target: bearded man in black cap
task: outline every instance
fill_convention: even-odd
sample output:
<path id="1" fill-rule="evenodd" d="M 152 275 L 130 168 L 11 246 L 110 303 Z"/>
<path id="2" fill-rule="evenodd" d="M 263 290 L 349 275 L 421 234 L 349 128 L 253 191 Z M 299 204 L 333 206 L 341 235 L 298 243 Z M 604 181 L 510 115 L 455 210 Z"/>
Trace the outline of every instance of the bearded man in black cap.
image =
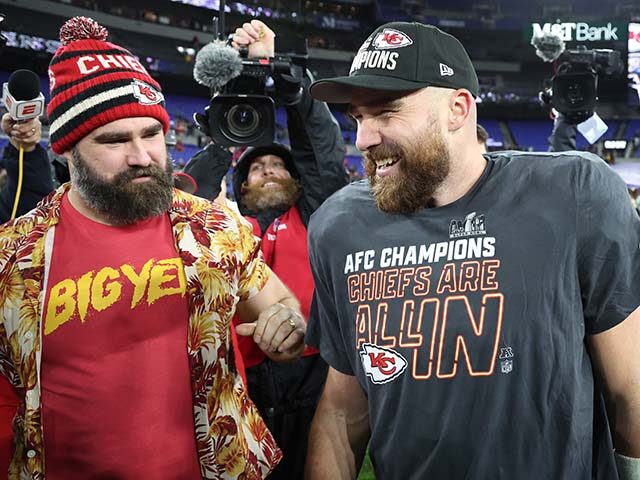
<path id="1" fill-rule="evenodd" d="M 300 102 L 286 107 L 288 130 L 291 148 L 278 144 L 247 149 L 238 160 L 233 173 L 233 189 L 240 212 L 252 223 L 254 234 L 262 239 L 261 249 L 266 262 L 295 294 L 306 319 L 309 312 L 314 286 L 308 259 L 306 227 L 312 214 L 327 197 L 349 182 L 343 163 L 345 151 L 339 127 L 325 103 L 313 100 L 305 87 Z M 251 337 L 239 337 L 237 341 L 246 372 L 249 394 L 261 413 L 284 455 L 281 462 L 271 475 L 270 479 L 296 480 L 303 477 L 309 427 L 326 378 L 327 366 L 314 348 L 306 348 L 301 359 L 291 362 L 280 362 L 261 351 Z M 218 196 L 221 181 L 231 164 L 231 155 L 217 145 L 211 144 L 193 157 L 184 170 L 198 182 L 198 194 L 212 200 Z M 249 58 L 274 57 L 274 33 L 263 22 L 255 20 L 237 29 L 232 39 L 234 47 L 247 46 Z"/>
<path id="2" fill-rule="evenodd" d="M 349 111 L 357 123 L 357 148 L 363 152 L 368 180 L 350 184 L 327 200 L 315 213 L 309 227 L 309 251 L 316 288 L 305 343 L 318 347 L 330 368 L 310 433 L 306 480 L 355 480 L 368 444 L 376 477 L 386 480 L 429 479 L 640 479 L 640 288 L 640 221 L 630 205 L 624 182 L 600 158 L 585 152 L 539 153 L 506 152 L 480 153 L 476 135 L 478 80 L 472 63 L 459 40 L 433 26 L 397 21 L 375 29 L 356 54 L 349 76 L 320 80 L 309 87 L 316 100 L 350 104 Z M 604 392 L 610 429 L 600 399 Z"/>

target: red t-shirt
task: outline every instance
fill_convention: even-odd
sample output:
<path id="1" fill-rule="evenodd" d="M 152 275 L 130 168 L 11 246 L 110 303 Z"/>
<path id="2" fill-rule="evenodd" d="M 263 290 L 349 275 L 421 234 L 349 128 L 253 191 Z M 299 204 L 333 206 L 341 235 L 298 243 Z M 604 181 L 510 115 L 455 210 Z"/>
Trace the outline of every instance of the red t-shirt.
<path id="1" fill-rule="evenodd" d="M 188 311 L 184 270 L 177 253 L 168 215 L 161 215 L 126 227 L 112 227 L 94 222 L 76 211 L 65 196 L 62 203 L 60 221 L 55 230 L 53 254 L 46 287 L 46 301 L 43 313 L 42 382 L 42 405 L 47 479 L 119 478 L 123 479 L 162 478 L 192 480 L 201 478 L 197 454 L 187 347 Z"/>

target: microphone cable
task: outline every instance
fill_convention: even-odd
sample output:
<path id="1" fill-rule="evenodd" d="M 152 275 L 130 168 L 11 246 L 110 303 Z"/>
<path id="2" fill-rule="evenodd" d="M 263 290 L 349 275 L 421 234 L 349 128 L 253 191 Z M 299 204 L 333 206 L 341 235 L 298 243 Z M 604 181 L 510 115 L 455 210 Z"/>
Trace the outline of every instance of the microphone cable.
<path id="1" fill-rule="evenodd" d="M 21 142 L 19 146 L 18 169 L 18 179 L 12 212 L 10 218 L 11 220 L 15 219 L 17 212 L 22 189 L 23 178 L 24 174 L 24 148 Z"/>

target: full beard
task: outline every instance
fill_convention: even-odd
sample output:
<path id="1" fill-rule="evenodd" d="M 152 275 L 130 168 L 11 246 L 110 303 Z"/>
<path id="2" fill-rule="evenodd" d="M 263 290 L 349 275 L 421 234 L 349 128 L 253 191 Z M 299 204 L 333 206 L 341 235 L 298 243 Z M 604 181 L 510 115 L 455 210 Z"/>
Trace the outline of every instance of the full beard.
<path id="1" fill-rule="evenodd" d="M 293 178 L 283 179 L 270 178 L 252 186 L 244 185 L 241 203 L 244 207 L 253 212 L 260 212 L 269 209 L 282 209 L 292 207 L 300 196 L 301 190 L 299 182 Z M 277 183 L 280 187 L 263 189 L 263 185 L 269 182 Z"/>
<path id="2" fill-rule="evenodd" d="M 75 147 L 72 152 L 75 167 L 72 176 L 72 184 L 87 205 L 104 216 L 112 225 L 128 225 L 167 212 L 171 206 L 173 181 L 172 174 L 173 170 L 171 160 L 167 158 L 166 166 L 164 170 L 154 165 L 146 167 L 131 167 L 115 176 L 112 181 L 107 181 L 94 171 L 85 159 Z M 133 179 L 146 176 L 151 177 L 148 181 L 141 183 L 132 183 Z"/>
<path id="3" fill-rule="evenodd" d="M 364 153 L 364 166 L 377 207 L 384 212 L 402 214 L 412 214 L 428 206 L 438 188 L 449 174 L 450 166 L 450 154 L 446 145 L 432 122 L 416 139 L 407 145 L 401 145 L 397 143 L 385 143 L 375 147 Z M 398 159 L 398 170 L 395 174 L 384 177 L 378 177 L 376 173 L 378 161 L 383 161 L 389 159 Z"/>

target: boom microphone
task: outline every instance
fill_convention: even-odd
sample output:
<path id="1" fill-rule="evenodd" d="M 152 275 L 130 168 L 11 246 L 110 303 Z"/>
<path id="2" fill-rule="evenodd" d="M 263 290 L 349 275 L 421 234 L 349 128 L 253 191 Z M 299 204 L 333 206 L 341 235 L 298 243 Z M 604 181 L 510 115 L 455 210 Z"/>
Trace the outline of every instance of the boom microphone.
<path id="1" fill-rule="evenodd" d="M 565 44 L 563 40 L 559 35 L 552 33 L 544 33 L 541 35 L 534 35 L 531 40 L 531 44 L 535 47 L 537 56 L 546 62 L 553 62 L 565 51 Z"/>
<path id="2" fill-rule="evenodd" d="M 39 78 L 34 72 L 24 69 L 13 72 L 7 82 L 3 84 L 3 101 L 11 117 L 17 121 L 23 121 L 38 117 L 43 113 L 45 100 L 43 95 L 40 91 L 40 82 Z"/>
<path id="3" fill-rule="evenodd" d="M 216 40 L 206 45 L 197 53 L 194 68 L 194 79 L 199 83 L 210 88 L 212 92 L 218 92 L 231 80 L 239 76 L 243 69 L 243 64 L 238 51 L 227 45 L 225 41 Z"/>

